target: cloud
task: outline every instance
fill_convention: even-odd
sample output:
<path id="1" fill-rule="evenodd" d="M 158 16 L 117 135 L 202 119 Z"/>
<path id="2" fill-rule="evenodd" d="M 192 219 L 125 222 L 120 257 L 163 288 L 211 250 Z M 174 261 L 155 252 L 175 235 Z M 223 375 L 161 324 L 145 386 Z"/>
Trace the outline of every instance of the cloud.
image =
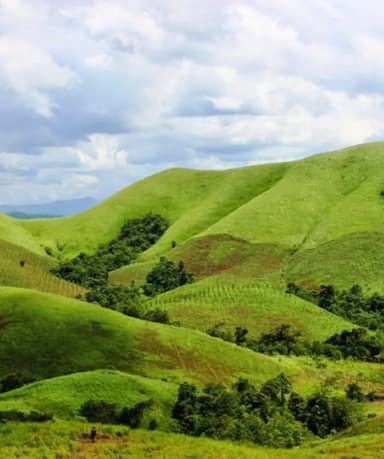
<path id="1" fill-rule="evenodd" d="M 0 0 L 0 190 L 3 202 L 35 201 L 69 197 L 82 194 L 102 197 L 146 175 L 168 167 L 178 166 L 217 169 L 254 163 L 292 159 L 316 152 L 380 138 L 384 135 L 381 119 L 384 115 L 384 66 L 380 57 L 384 48 L 384 34 L 379 0 L 368 0 L 362 4 L 345 0 L 292 0 L 288 3 L 280 0 L 212 0 L 204 2 L 177 0 L 57 0 L 54 5 L 47 0 Z"/>

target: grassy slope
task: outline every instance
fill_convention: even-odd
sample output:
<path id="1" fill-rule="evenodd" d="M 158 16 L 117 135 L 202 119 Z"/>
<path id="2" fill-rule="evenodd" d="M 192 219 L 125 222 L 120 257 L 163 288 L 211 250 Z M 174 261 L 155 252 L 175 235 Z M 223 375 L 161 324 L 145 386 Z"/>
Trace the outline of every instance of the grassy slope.
<path id="1" fill-rule="evenodd" d="M 227 329 L 234 330 L 238 325 L 247 328 L 250 336 L 254 337 L 273 328 L 282 323 L 291 324 L 294 328 L 302 331 L 304 335 L 312 339 L 323 340 L 335 333 L 351 327 L 350 323 L 312 304 L 294 296 L 286 294 L 269 283 L 225 277 L 214 277 L 159 295 L 149 302 L 149 306 L 168 310 L 172 319 L 180 321 L 181 325 L 206 331 L 210 327 L 217 323 L 223 323 Z"/>
<path id="2" fill-rule="evenodd" d="M 43 256 L 4 240 L 0 240 L 0 285 L 29 288 L 70 297 L 75 297 L 85 291 L 77 285 L 56 277 L 49 272 L 52 267 L 56 266 L 57 262 L 48 256 Z M 19 262 L 24 262 L 23 267 Z"/>
<path id="3" fill-rule="evenodd" d="M 71 373 L 100 369 L 115 369 L 136 375 L 178 383 L 187 380 L 200 384 L 212 381 L 230 384 L 239 377 L 244 377 L 255 383 L 259 384 L 283 371 L 294 379 L 296 385 L 305 391 L 327 378 L 336 376 L 341 367 L 349 377 L 368 385 L 372 384 L 380 393 L 384 378 L 380 365 L 361 363 L 329 364 L 324 368 L 317 368 L 317 364 L 308 358 L 271 357 L 262 355 L 193 330 L 157 324 L 134 319 L 95 305 L 53 295 L 12 288 L 0 288 L 0 374 L 22 371 L 40 379 Z M 347 380 L 340 378 L 340 387 L 345 387 Z"/>
<path id="4" fill-rule="evenodd" d="M 40 379 L 68 373 L 104 368 L 113 368 L 135 374 L 159 379 L 166 378 L 170 381 L 180 382 L 186 379 L 202 383 L 209 381 L 229 382 L 240 376 L 247 377 L 256 382 L 262 381 L 282 371 L 292 372 L 299 371 L 299 367 L 293 362 L 280 363 L 275 359 L 252 352 L 210 337 L 197 331 L 151 323 L 127 317 L 99 306 L 48 294 L 44 294 L 22 289 L 2 288 L 0 292 L 0 373 L 5 374 L 21 370 Z"/>
<path id="5" fill-rule="evenodd" d="M 347 288 L 355 284 L 360 284 L 364 291 L 377 291 L 384 295 L 384 256 L 384 233 L 359 233 L 343 236 L 330 242 L 325 243 L 313 249 L 303 250 L 298 252 L 288 260 L 284 277 L 289 281 L 294 281 L 298 283 L 307 283 L 316 285 L 332 283 L 340 288 Z"/>
<path id="6" fill-rule="evenodd" d="M 119 459 L 127 457 L 134 459 L 152 458 L 157 459 L 184 459 L 188 458 L 201 459 L 312 459 L 320 457 L 326 459 L 351 459 L 355 458 L 374 459 L 382 459 L 384 452 L 383 418 L 380 422 L 381 428 L 377 429 L 377 420 L 370 421 L 366 427 L 368 433 L 320 441 L 310 445 L 290 450 L 279 450 L 249 445 L 240 445 L 225 441 L 220 441 L 159 432 L 151 432 L 140 430 L 130 430 L 121 426 L 98 426 L 99 438 L 94 444 L 85 438 L 89 435 L 90 425 L 77 422 L 68 422 L 60 421 L 38 425 L 34 424 L 10 424 L 0 425 L 0 433 L 2 440 L 0 447 L 0 455 L 9 459 L 22 457 L 33 459 L 65 457 L 79 458 Z"/>
<path id="7" fill-rule="evenodd" d="M 372 238 L 373 244 L 366 243 L 370 253 L 375 254 L 375 235 L 383 232 L 384 199 L 378 196 L 384 185 L 381 174 L 384 163 L 384 143 L 378 143 L 359 146 L 336 152 L 318 155 L 296 162 L 249 167 L 223 171 L 200 171 L 181 169 L 171 169 L 147 178 L 132 185 L 91 209 L 75 216 L 46 220 L 16 221 L 6 217 L 0 217 L 0 237 L 37 252 L 47 245 L 58 253 L 57 244 L 64 245 L 63 257 L 70 257 L 81 251 L 92 251 L 98 244 L 114 237 L 125 220 L 151 211 L 160 213 L 168 218 L 172 224 L 170 228 L 157 244 L 142 256 L 140 260 L 151 262 L 161 254 L 169 252 L 172 240 L 179 244 L 199 235 L 230 235 L 250 242 L 276 244 L 298 250 L 315 248 L 324 243 L 340 239 L 341 245 L 338 256 L 347 256 L 342 247 L 343 237 L 359 231 L 368 240 Z M 353 263 L 360 264 L 362 254 L 356 253 Z M 367 264 L 367 271 L 373 271 L 376 266 Z"/>
<path id="8" fill-rule="evenodd" d="M 97 400 L 103 400 L 109 403 L 115 403 L 120 407 L 126 406 L 130 407 L 142 401 L 153 400 L 157 409 L 156 418 L 160 425 L 165 428 L 170 416 L 171 409 L 177 397 L 177 385 L 161 381 L 111 370 L 98 370 L 89 372 L 77 373 L 36 382 L 15 390 L 0 395 L 0 410 L 7 410 L 14 409 L 28 412 L 32 410 L 50 413 L 62 418 L 68 418 L 78 415 L 79 409 L 84 402 L 90 399 Z"/>
<path id="9" fill-rule="evenodd" d="M 20 221 L 7 216 L 3 214 L 0 214 L 0 239 L 7 241 L 42 255 L 45 254 L 44 247 L 40 245 L 39 240 L 33 237 L 28 230 L 23 228 Z"/>
<path id="10" fill-rule="evenodd" d="M 153 250 L 150 250 L 150 256 L 171 246 L 172 240 L 183 241 L 200 232 L 219 220 L 253 197 L 271 187 L 283 174 L 287 167 L 284 163 L 264 166 L 249 167 L 226 171 L 199 171 L 183 169 L 171 169 L 147 178 L 136 183 L 116 194 L 102 203 L 87 211 L 72 217 L 44 220 L 22 221 L 20 225 L 32 233 L 34 237 L 48 245 L 54 247 L 57 241 L 65 245 L 64 252 L 68 257 L 82 250 L 92 250 L 99 244 L 114 237 L 126 219 L 142 215 L 150 211 L 159 213 L 169 219 L 173 224 L 171 228 Z"/>
<path id="11" fill-rule="evenodd" d="M 379 194 L 383 186 L 381 172 L 384 161 L 384 144 L 380 143 L 354 147 L 334 153 L 316 155 L 291 164 L 283 178 L 264 194 L 249 202 L 207 230 L 206 233 L 227 233 L 255 242 L 277 242 L 298 247 L 304 245 L 308 248 L 343 235 L 359 231 L 379 231 L 383 229 L 382 218 L 384 206 Z"/>

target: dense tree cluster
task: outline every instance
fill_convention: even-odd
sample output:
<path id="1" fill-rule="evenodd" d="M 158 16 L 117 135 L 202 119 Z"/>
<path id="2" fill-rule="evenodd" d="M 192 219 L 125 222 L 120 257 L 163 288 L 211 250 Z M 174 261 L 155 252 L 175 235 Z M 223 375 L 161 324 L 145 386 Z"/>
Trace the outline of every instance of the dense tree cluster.
<path id="1" fill-rule="evenodd" d="M 263 353 L 272 354 L 276 353 L 286 355 L 309 355 L 316 357 L 323 355 L 332 359 L 352 358 L 358 360 L 379 362 L 383 360 L 384 344 L 377 336 L 370 335 L 366 329 L 360 328 L 349 330 L 345 330 L 338 334 L 334 334 L 324 342 L 306 340 L 300 331 L 294 330 L 287 324 L 282 324 L 269 332 L 263 334 L 257 339 L 249 339 L 246 337 L 248 330 L 237 326 L 233 333 L 223 328 L 223 323 L 218 323 L 206 331 L 211 336 L 220 338 L 224 340 L 248 347 L 254 351 Z"/>
<path id="2" fill-rule="evenodd" d="M 168 312 L 157 308 L 153 309 L 147 310 L 141 294 L 140 289 L 134 286 L 126 287 L 121 285 L 115 286 L 106 285 L 90 289 L 86 294 L 86 300 L 89 302 L 94 302 L 99 304 L 104 307 L 114 310 L 116 310 L 126 315 L 150 321 L 162 323 L 169 323 L 170 320 Z"/>
<path id="3" fill-rule="evenodd" d="M 44 422 L 52 420 L 53 417 L 52 414 L 43 412 L 32 411 L 29 413 L 22 412 L 17 410 L 10 410 L 8 411 L 0 411 L 0 423 L 3 422 Z"/>
<path id="4" fill-rule="evenodd" d="M 147 296 L 153 296 L 173 289 L 186 284 L 193 282 L 193 274 L 185 270 L 184 264 L 181 260 L 177 266 L 171 261 L 163 257 L 161 257 L 159 263 L 155 265 L 153 269 L 148 274 L 146 278 L 146 282 L 142 289 Z"/>
<path id="5" fill-rule="evenodd" d="M 135 260 L 139 253 L 147 249 L 157 241 L 166 230 L 169 224 L 161 215 L 149 214 L 144 217 L 130 220 L 124 224 L 117 238 L 102 246 L 92 255 L 81 254 L 70 261 L 62 264 L 53 272 L 58 276 L 88 288 L 84 298 L 89 302 L 96 302 L 104 307 L 112 309 L 133 317 L 164 323 L 170 323 L 168 312 L 158 309 L 146 310 L 141 290 L 134 285 L 128 287 L 120 285 L 116 286 L 108 285 L 108 275 L 110 271 L 131 263 Z M 185 271 L 182 261 L 177 267 L 170 261 L 161 258 L 160 262 L 148 276 L 144 291 L 148 295 L 153 295 L 191 281 L 193 275 Z"/>
<path id="6" fill-rule="evenodd" d="M 376 293 L 368 297 L 364 296 L 361 288 L 358 284 L 353 286 L 348 290 L 339 290 L 331 285 L 322 285 L 318 291 L 308 291 L 304 289 L 296 284 L 291 282 L 287 286 L 287 293 L 290 293 L 312 302 L 323 308 L 356 324 L 374 330 L 379 329 L 384 330 L 384 297 Z"/>
<path id="7" fill-rule="evenodd" d="M 306 433 L 307 429 L 316 435 L 323 437 L 334 431 L 339 431 L 353 424 L 357 412 L 356 403 L 347 398 L 332 395 L 325 390 L 318 391 L 306 400 L 296 393 L 292 392 L 290 380 L 283 374 L 268 381 L 259 389 L 243 379 L 238 380 L 229 391 L 221 384 L 208 383 L 200 393 L 193 384 L 185 383 L 180 385 L 177 400 L 173 408 L 172 416 L 177 420 L 181 432 L 196 436 L 202 435 L 219 439 L 246 440 L 256 443 L 276 447 L 292 447 L 299 444 Z"/>
<path id="8" fill-rule="evenodd" d="M 106 424 L 120 424 L 127 425 L 132 428 L 137 428 L 142 426 L 144 416 L 147 410 L 150 409 L 153 404 L 153 400 L 142 401 L 131 407 L 118 408 L 116 404 L 103 401 L 92 400 L 88 400 L 80 407 L 80 414 L 86 418 L 89 422 L 98 422 Z M 153 420 L 149 425 L 154 426 Z"/>
<path id="9" fill-rule="evenodd" d="M 89 255 L 82 253 L 70 261 L 61 264 L 54 272 L 57 276 L 78 284 L 86 288 L 96 288 L 105 285 L 107 281 L 109 272 L 113 270 L 132 263 L 140 253 L 147 249 L 157 241 L 167 229 L 169 225 L 168 221 L 161 216 L 156 214 L 148 214 L 142 218 L 138 218 L 127 221 L 123 226 L 117 238 L 106 244 L 100 246 L 94 254 Z"/>
<path id="10" fill-rule="evenodd" d="M 5 376 L 5 377 L 0 380 L 0 391 L 1 393 L 10 391 L 11 390 L 18 388 L 26 384 L 30 383 L 34 381 L 34 379 L 25 375 L 26 374 L 18 373 L 12 373 Z"/>

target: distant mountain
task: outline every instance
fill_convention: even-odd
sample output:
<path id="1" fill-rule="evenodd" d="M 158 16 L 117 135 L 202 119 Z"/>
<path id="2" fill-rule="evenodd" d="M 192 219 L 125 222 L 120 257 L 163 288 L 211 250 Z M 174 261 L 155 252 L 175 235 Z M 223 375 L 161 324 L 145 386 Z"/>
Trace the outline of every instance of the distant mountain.
<path id="1" fill-rule="evenodd" d="M 59 200 L 51 202 L 39 204 L 13 205 L 0 205 L 0 212 L 16 218 L 28 219 L 33 218 L 47 218 L 57 216 L 62 216 L 75 214 L 91 207 L 98 202 L 95 198 L 89 197 L 85 197 L 83 198 L 68 200 Z"/>

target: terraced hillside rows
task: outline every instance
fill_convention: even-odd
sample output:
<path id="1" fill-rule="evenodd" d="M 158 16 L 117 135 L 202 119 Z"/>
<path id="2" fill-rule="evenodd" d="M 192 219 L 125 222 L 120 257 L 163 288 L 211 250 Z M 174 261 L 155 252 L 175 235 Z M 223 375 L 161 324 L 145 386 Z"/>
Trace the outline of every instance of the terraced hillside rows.
<path id="1" fill-rule="evenodd" d="M 53 275 L 50 271 L 53 267 L 57 265 L 57 261 L 47 256 L 38 255 L 33 252 L 4 240 L 0 240 L 0 285 L 27 288 L 60 295 L 68 297 L 75 297 L 84 293 L 84 289 L 73 283 L 68 282 Z"/>

